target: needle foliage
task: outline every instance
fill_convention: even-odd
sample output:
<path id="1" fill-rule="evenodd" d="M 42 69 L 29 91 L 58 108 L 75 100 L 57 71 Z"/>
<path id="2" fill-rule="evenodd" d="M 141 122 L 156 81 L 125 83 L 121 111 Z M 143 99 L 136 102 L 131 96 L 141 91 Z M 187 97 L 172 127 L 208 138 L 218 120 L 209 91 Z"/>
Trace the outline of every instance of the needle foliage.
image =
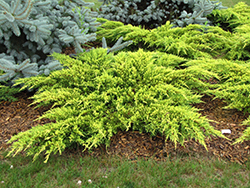
<path id="1" fill-rule="evenodd" d="M 12 143 L 12 149 L 8 155 L 15 154 L 27 150 L 27 155 L 34 155 L 34 161 L 40 153 L 45 152 L 46 157 L 45 162 L 49 159 L 50 154 L 59 152 L 61 154 L 66 147 L 70 147 L 75 143 L 82 145 L 86 149 L 90 149 L 104 143 L 108 146 L 111 137 L 119 130 L 138 130 L 141 132 L 149 132 L 152 136 L 158 134 L 164 135 L 166 139 L 183 145 L 185 140 L 194 138 L 206 148 L 204 138 L 211 135 L 224 137 L 220 131 L 216 130 L 209 124 L 209 120 L 199 114 L 197 109 L 190 105 L 201 102 L 201 95 L 196 94 L 192 89 L 205 90 L 208 86 L 202 83 L 201 79 L 206 79 L 215 75 L 209 71 L 205 71 L 197 67 L 184 69 L 180 69 L 169 66 L 164 66 L 163 59 L 167 59 L 167 55 L 159 52 L 144 52 L 142 49 L 136 52 L 121 52 L 116 55 L 111 53 L 107 54 L 105 49 L 99 48 L 86 53 L 81 54 L 77 59 L 73 59 L 66 55 L 54 53 L 53 57 L 61 62 L 66 68 L 61 70 L 52 72 L 49 76 L 41 76 L 19 79 L 15 84 L 24 84 L 23 89 L 27 87 L 38 88 L 38 92 L 32 97 L 34 100 L 33 104 L 45 105 L 53 104 L 53 108 L 48 111 L 38 119 L 48 118 L 57 122 L 37 126 L 25 132 L 22 132 L 12 137 L 8 143 Z M 168 58 L 181 63 L 185 59 L 171 55 L 170 54 Z"/>

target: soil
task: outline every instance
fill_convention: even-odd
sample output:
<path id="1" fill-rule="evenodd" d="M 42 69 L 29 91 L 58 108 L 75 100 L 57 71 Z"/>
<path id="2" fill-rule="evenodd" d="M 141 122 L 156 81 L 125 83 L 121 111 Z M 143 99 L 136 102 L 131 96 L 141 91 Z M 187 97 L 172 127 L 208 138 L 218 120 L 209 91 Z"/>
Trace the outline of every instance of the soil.
<path id="1" fill-rule="evenodd" d="M 180 154 L 190 156 L 198 154 L 201 157 L 216 157 L 228 161 L 235 162 L 242 164 L 249 160 L 250 152 L 250 141 L 246 141 L 238 144 L 232 145 L 235 140 L 240 137 L 247 126 L 241 126 L 242 122 L 250 115 L 248 113 L 244 114 L 243 112 L 232 109 L 223 109 L 226 104 L 224 100 L 218 99 L 212 100 L 214 97 L 204 96 L 202 98 L 203 103 L 196 104 L 195 107 L 200 109 L 201 116 L 206 116 L 208 119 L 216 121 L 210 123 L 216 130 L 229 129 L 231 130 L 231 134 L 225 134 L 229 140 L 212 136 L 210 139 L 206 139 L 207 150 L 194 139 L 185 142 L 185 148 L 178 143 L 176 149 L 173 142 L 166 140 L 160 135 L 152 137 L 147 133 L 140 133 L 137 131 L 120 131 L 111 138 L 110 146 L 107 148 L 103 145 L 90 151 L 84 151 L 83 155 L 99 156 L 103 154 L 108 155 L 115 155 L 133 160 L 139 158 L 159 160 L 163 161 L 170 157 L 172 157 Z M 0 151 L 8 150 L 10 145 L 6 143 L 12 136 L 29 129 L 39 124 L 42 125 L 51 122 L 49 119 L 45 119 L 34 121 L 52 106 L 35 108 L 35 104 L 30 106 L 33 100 L 28 98 L 35 93 L 22 92 L 16 95 L 15 95 L 19 100 L 15 102 L 1 101 L 0 104 Z M 72 154 L 82 152 L 83 148 L 79 147 L 75 149 L 66 149 L 64 153 L 70 152 Z M 69 48 L 62 53 L 69 54 L 73 53 L 72 48 Z M 0 154 L 0 160 L 4 156 Z"/>

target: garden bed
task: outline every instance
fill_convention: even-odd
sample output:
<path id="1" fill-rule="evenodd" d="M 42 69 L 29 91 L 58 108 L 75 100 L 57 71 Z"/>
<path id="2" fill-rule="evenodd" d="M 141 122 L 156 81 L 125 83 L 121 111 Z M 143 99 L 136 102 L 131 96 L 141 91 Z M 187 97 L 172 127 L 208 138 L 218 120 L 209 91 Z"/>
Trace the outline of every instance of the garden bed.
<path id="1" fill-rule="evenodd" d="M 144 159 L 152 158 L 156 160 L 165 160 L 169 157 L 174 157 L 177 155 L 190 155 L 199 154 L 200 157 L 205 156 L 215 156 L 221 159 L 226 159 L 232 162 L 237 162 L 241 164 L 245 163 L 249 158 L 250 148 L 250 140 L 239 144 L 231 145 L 236 139 L 240 137 L 247 126 L 240 126 L 240 124 L 250 115 L 233 109 L 223 109 L 221 108 L 227 105 L 222 100 L 218 99 L 212 100 L 212 98 L 208 96 L 204 96 L 202 99 L 205 103 L 196 104 L 195 107 L 202 109 L 199 113 L 211 120 L 214 120 L 219 123 L 210 123 L 216 130 L 229 129 L 231 130 L 231 134 L 226 135 L 231 141 L 227 140 L 223 138 L 211 137 L 211 139 L 206 139 L 206 144 L 208 149 L 208 153 L 205 148 L 197 142 L 193 140 L 187 141 L 184 148 L 178 144 L 176 150 L 173 142 L 169 141 L 165 141 L 163 137 L 159 135 L 151 138 L 148 133 L 140 133 L 137 131 L 118 132 L 115 136 L 112 137 L 110 147 L 106 149 L 104 145 L 95 149 L 91 152 L 85 151 L 86 155 L 98 156 L 104 153 L 116 155 L 133 160 L 137 158 L 146 158 Z M 51 120 L 45 119 L 37 121 L 33 121 L 51 107 L 41 107 L 34 109 L 35 105 L 29 106 L 33 100 L 27 98 L 33 94 L 23 92 L 18 95 L 18 102 L 6 102 L 2 101 L 0 104 L 0 150 L 4 151 L 10 146 L 5 143 L 13 136 L 22 131 L 25 131 L 36 125 L 49 123 Z M 84 149 L 82 148 L 73 149 L 67 149 L 63 152 L 79 153 Z"/>

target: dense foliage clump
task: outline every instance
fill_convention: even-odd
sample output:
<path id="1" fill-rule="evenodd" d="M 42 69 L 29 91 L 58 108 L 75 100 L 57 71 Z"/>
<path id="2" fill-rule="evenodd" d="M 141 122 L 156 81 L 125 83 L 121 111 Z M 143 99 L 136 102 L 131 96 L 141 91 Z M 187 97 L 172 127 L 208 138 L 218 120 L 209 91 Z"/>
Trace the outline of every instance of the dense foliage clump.
<path id="1" fill-rule="evenodd" d="M 235 28 L 241 28 L 238 26 L 249 25 L 250 25 L 249 19 L 250 10 L 250 6 L 249 6 L 244 2 L 240 2 L 233 7 L 223 10 L 215 10 L 210 14 L 207 16 L 214 24 L 218 25 L 225 30 L 228 31 L 232 32 L 238 30 Z"/>
<path id="2" fill-rule="evenodd" d="M 249 60 L 250 56 L 250 42 L 248 32 L 250 26 L 247 24 L 235 28 L 236 32 L 232 33 L 224 30 L 218 26 L 206 26 L 195 24 L 188 25 L 184 28 L 176 27 L 178 28 L 173 28 L 171 23 L 169 22 L 157 28 L 150 30 L 143 29 L 129 24 L 125 25 L 119 22 L 101 19 L 97 19 L 103 23 L 97 30 L 97 41 L 101 40 L 100 36 L 104 36 L 109 43 L 114 43 L 115 40 L 124 35 L 124 40 L 133 40 L 133 43 L 127 50 L 135 51 L 139 48 L 143 48 L 153 52 L 155 50 L 180 56 L 181 57 L 192 59 L 203 57 L 211 58 L 216 57 L 225 58 L 229 60 Z"/>
<path id="3" fill-rule="evenodd" d="M 209 24 L 213 25 L 211 21 L 207 19 L 206 15 L 208 15 L 215 9 L 224 9 L 228 7 L 222 7 L 222 4 L 216 1 L 204 0 L 113 0 L 109 1 L 103 0 L 104 4 L 100 7 L 99 16 L 100 17 L 110 20 L 123 22 L 125 24 L 131 24 L 135 26 L 141 26 L 150 29 L 155 28 L 164 24 L 169 21 L 177 26 L 184 27 L 190 24 Z"/>
<path id="4" fill-rule="evenodd" d="M 218 83 L 213 86 L 213 89 L 205 91 L 206 94 L 213 94 L 217 98 L 224 99 L 228 105 L 224 109 L 235 109 L 246 112 L 250 113 L 250 98 L 249 100 L 250 92 L 250 82 L 249 84 L 250 76 L 250 66 L 249 62 L 239 61 L 232 61 L 217 59 L 216 60 L 212 59 L 207 59 L 203 59 L 195 60 L 190 61 L 185 64 L 186 66 L 193 67 L 192 66 L 201 68 L 205 70 L 210 71 L 217 74 L 220 79 Z M 237 139 L 235 143 L 242 142 L 250 139 L 250 127 L 248 127 L 243 134 L 243 136 Z M 250 117 L 242 123 L 244 125 L 249 125 L 250 121 Z"/>
<path id="5" fill-rule="evenodd" d="M 41 74 L 49 75 L 50 71 L 61 69 L 61 64 L 47 56 L 54 52 L 61 53 L 63 48 L 69 46 L 74 46 L 76 52 L 83 52 L 82 45 L 90 41 L 94 41 L 96 37 L 95 31 L 99 24 L 96 20 L 97 12 L 93 12 L 83 7 L 93 5 L 93 3 L 86 3 L 81 0 L 72 0 L 74 1 L 63 0 L 63 5 L 59 5 L 57 0 L 44 1 L 38 0 L 28 0 L 24 1 L 16 0 L 2 0 L 0 4 L 0 70 L 2 70 L 6 73 L 0 76 L 0 82 L 5 81 L 13 83 L 15 79 L 26 77 L 35 76 Z M 76 7 L 78 6 L 83 6 L 80 8 Z"/>
<path id="6" fill-rule="evenodd" d="M 0 101 L 8 101 L 13 102 L 11 101 L 16 101 L 19 100 L 12 95 L 19 93 L 20 88 L 11 87 L 3 85 L 0 85 Z"/>
<path id="7" fill-rule="evenodd" d="M 206 79 L 216 75 L 208 71 L 204 71 L 198 67 L 186 69 L 177 69 L 168 65 L 163 59 L 169 59 L 169 62 L 174 61 L 181 63 L 184 60 L 176 56 L 168 55 L 162 56 L 162 53 L 138 51 L 139 52 L 121 52 L 116 55 L 111 54 L 107 54 L 105 49 L 100 48 L 81 55 L 75 60 L 67 56 L 59 54 L 52 55 L 69 68 L 52 72 L 48 77 L 41 76 L 19 79 L 16 84 L 24 83 L 24 87 L 39 88 L 38 93 L 33 96 L 34 102 L 43 105 L 53 104 L 54 107 L 39 118 L 46 117 L 57 122 L 35 127 L 27 131 L 20 133 L 10 139 L 9 143 L 13 143 L 12 150 L 9 154 L 16 153 L 27 149 L 28 155 L 35 155 L 34 160 L 41 152 L 46 151 L 46 162 L 51 153 L 62 152 L 65 148 L 77 143 L 88 149 L 96 147 L 102 143 L 108 145 L 111 137 L 119 130 L 138 130 L 142 132 L 150 132 L 152 135 L 161 134 L 175 143 L 179 142 L 183 145 L 185 140 L 194 138 L 206 147 L 204 137 L 211 135 L 224 137 L 220 132 L 211 127 L 208 120 L 197 112 L 198 110 L 190 105 L 201 102 L 201 95 L 196 94 L 193 90 L 204 90 L 208 89 L 209 85 L 202 82 L 201 79 Z"/>

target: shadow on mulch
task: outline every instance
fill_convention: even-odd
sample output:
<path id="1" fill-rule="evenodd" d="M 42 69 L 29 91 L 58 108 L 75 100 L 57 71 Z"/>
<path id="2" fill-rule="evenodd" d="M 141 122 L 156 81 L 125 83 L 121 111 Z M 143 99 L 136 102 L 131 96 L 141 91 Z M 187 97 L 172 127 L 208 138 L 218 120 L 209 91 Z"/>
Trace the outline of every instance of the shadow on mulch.
<path id="1" fill-rule="evenodd" d="M 207 116 L 208 119 L 214 120 L 218 123 L 210 123 L 217 130 L 226 129 L 230 129 L 232 133 L 225 135 L 233 141 L 215 137 L 212 136 L 210 140 L 206 138 L 206 143 L 208 151 L 196 141 L 192 140 L 185 142 L 185 147 L 183 147 L 179 144 L 177 144 L 176 150 L 173 142 L 164 140 L 162 136 L 158 136 L 150 137 L 150 134 L 146 133 L 140 133 L 137 131 L 121 131 L 112 137 L 110 145 L 107 149 L 104 145 L 94 149 L 91 152 L 85 151 L 83 155 L 99 156 L 104 154 L 107 155 L 115 155 L 133 160 L 140 158 L 148 159 L 150 158 L 159 161 L 163 161 L 168 159 L 168 157 L 174 157 L 180 154 L 190 156 L 196 155 L 210 157 L 215 156 L 221 159 L 226 159 L 232 162 L 236 162 L 242 164 L 249 160 L 250 146 L 250 141 L 246 141 L 240 144 L 231 145 L 236 139 L 240 137 L 247 126 L 240 126 L 243 120 L 247 118 L 249 114 L 244 114 L 241 111 L 221 109 L 226 105 L 222 100 L 218 99 L 212 100 L 212 97 L 204 96 L 202 99 L 205 103 L 196 104 L 195 107 L 202 109 L 200 112 L 203 116 Z M 34 109 L 35 105 L 29 106 L 33 100 L 27 98 L 33 95 L 33 93 L 20 92 L 17 97 L 20 100 L 16 102 L 0 102 L 0 151 L 4 151 L 10 147 L 6 143 L 11 137 L 11 136 L 27 130 L 34 126 L 41 125 L 51 122 L 49 119 L 45 119 L 33 121 L 52 107 L 42 107 Z M 77 149 L 66 149 L 63 153 L 79 154 L 82 150 L 81 146 Z M 0 158 L 4 158 L 1 155 Z"/>

